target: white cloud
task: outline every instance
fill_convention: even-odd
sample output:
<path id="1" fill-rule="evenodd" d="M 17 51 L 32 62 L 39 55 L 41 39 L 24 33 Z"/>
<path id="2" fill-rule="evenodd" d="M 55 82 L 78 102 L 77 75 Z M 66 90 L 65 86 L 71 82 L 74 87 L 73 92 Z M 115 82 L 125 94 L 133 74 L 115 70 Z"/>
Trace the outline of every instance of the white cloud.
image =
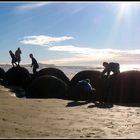
<path id="1" fill-rule="evenodd" d="M 110 62 L 110 61 L 114 62 L 125 63 L 138 64 L 140 61 L 140 50 L 120 50 L 107 48 L 105 49 L 100 49 L 84 47 L 77 47 L 73 45 L 67 45 L 65 46 L 51 46 L 47 47 L 47 50 L 51 51 L 60 52 L 70 53 L 71 55 L 72 56 L 68 58 L 68 57 L 58 59 L 51 59 L 46 61 L 44 60 L 43 60 L 39 62 L 45 63 L 49 63 L 59 65 L 71 65 L 75 64 L 80 65 L 87 65 L 102 64 L 103 61 L 107 61 Z M 20 42 L 24 44 L 31 45 L 35 45 L 44 46 L 49 44 L 50 46 L 50 43 L 55 43 L 67 40 L 74 39 L 74 38 L 70 36 L 57 37 L 53 37 L 42 35 L 38 35 L 40 36 L 27 36 L 21 41 Z"/>
<path id="2" fill-rule="evenodd" d="M 48 50 L 53 51 L 64 51 L 72 54 L 72 57 L 67 58 L 63 58 L 51 60 L 47 60 L 46 64 L 47 63 L 53 63 L 59 65 L 66 65 L 79 64 L 84 65 L 88 64 L 91 65 L 98 64 L 102 64 L 103 61 L 113 62 L 113 61 L 115 62 L 132 64 L 138 64 L 140 61 L 140 50 L 124 50 L 106 49 L 99 49 L 83 47 L 77 47 L 70 45 L 68 46 L 53 46 L 48 48 Z M 45 61 L 41 61 L 44 63 L 45 63 Z"/>
<path id="3" fill-rule="evenodd" d="M 23 4 L 19 6 L 18 6 L 15 8 L 19 11 L 25 11 L 30 10 L 44 6 L 49 4 L 49 2 L 33 2 L 31 3 Z"/>
<path id="4" fill-rule="evenodd" d="M 89 58 L 89 57 L 92 58 L 92 56 L 95 60 L 95 58 L 97 59 L 101 59 L 110 58 L 111 59 L 117 55 L 121 53 L 122 53 L 122 52 L 118 50 L 106 49 L 98 49 L 92 48 L 82 47 L 78 47 L 70 45 L 66 46 L 53 46 L 48 48 L 48 50 L 53 51 L 63 51 L 71 53 L 80 55 L 81 56 L 82 54 L 82 57 Z"/>
<path id="5" fill-rule="evenodd" d="M 70 36 L 57 37 L 53 37 L 42 35 L 38 35 L 40 36 L 31 36 L 23 37 L 25 38 L 21 41 L 20 42 L 20 43 L 28 45 L 37 45 L 44 46 L 49 44 L 50 43 L 59 42 L 72 39 L 74 38 Z"/>

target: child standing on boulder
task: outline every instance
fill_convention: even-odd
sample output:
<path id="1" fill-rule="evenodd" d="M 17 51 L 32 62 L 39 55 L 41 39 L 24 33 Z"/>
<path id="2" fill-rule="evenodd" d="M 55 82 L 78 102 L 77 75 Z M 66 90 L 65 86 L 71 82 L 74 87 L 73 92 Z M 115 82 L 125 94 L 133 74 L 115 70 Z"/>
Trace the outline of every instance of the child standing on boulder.
<path id="1" fill-rule="evenodd" d="M 17 60 L 13 52 L 10 50 L 9 53 L 12 59 L 11 64 L 12 62 L 13 67 L 18 65 L 17 64 L 17 62 L 16 64 Z"/>
<path id="2" fill-rule="evenodd" d="M 22 56 L 20 56 L 22 52 L 21 52 L 20 48 L 18 48 L 15 53 L 15 57 L 16 57 L 18 63 L 18 67 L 20 65 L 21 57 Z"/>
<path id="3" fill-rule="evenodd" d="M 36 60 L 33 56 L 33 54 L 29 54 L 29 56 L 32 60 L 31 68 L 32 66 L 33 68 L 33 73 L 34 75 L 37 71 L 35 70 L 40 67 L 39 66 Z"/>

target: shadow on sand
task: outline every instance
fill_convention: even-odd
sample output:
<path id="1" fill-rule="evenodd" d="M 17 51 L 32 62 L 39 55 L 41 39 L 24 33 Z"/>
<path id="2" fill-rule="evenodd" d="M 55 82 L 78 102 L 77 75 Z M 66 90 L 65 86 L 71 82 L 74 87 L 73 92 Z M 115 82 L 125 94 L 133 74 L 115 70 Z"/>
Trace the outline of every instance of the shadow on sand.
<path id="1" fill-rule="evenodd" d="M 112 103 L 100 102 L 94 102 L 94 105 L 89 105 L 88 108 L 98 107 L 99 108 L 112 108 L 113 106 L 113 104 Z"/>
<path id="2" fill-rule="evenodd" d="M 69 103 L 65 106 L 68 107 L 72 107 L 84 105 L 89 103 L 89 101 L 73 101 L 71 102 L 67 102 Z"/>
<path id="3" fill-rule="evenodd" d="M 131 107 L 140 107 L 140 103 L 116 103 L 116 105 L 120 106 Z"/>
<path id="4" fill-rule="evenodd" d="M 111 103 L 100 102 L 90 101 L 71 101 L 73 102 L 69 102 L 66 106 L 67 107 L 72 107 L 84 105 L 91 103 L 93 103 L 93 105 L 89 105 L 88 108 L 98 107 L 99 108 L 112 108 L 113 106 L 113 104 Z"/>

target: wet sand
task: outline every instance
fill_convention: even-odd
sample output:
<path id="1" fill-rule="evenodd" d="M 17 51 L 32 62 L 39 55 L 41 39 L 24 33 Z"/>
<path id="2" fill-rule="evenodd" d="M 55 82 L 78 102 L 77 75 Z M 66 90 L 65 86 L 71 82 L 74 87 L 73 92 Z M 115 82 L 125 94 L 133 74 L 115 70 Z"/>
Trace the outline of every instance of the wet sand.
<path id="1" fill-rule="evenodd" d="M 140 138 L 140 107 L 136 106 L 135 107 L 118 105 L 112 105 L 102 104 L 91 102 L 85 102 L 83 101 L 79 102 L 75 102 L 70 100 L 52 99 L 31 99 L 19 98 L 11 96 L 12 92 L 7 88 L 0 86 L 0 138 L 43 138 L 47 139 L 51 138 L 64 139 L 62 138 L 74 139 L 78 138 L 82 139 L 86 138 L 87 139 L 92 139 L 97 138 L 101 139 L 122 138 L 128 139 L 129 138 Z"/>

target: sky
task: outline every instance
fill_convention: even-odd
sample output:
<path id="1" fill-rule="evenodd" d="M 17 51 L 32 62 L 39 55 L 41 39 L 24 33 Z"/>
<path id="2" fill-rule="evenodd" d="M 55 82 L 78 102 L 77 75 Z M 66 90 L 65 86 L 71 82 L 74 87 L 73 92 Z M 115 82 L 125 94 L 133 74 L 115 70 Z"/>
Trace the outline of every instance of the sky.
<path id="1" fill-rule="evenodd" d="M 11 58 L 9 54 L 9 50 L 15 51 L 19 46 L 22 52 L 21 57 L 21 64 L 27 64 L 31 63 L 31 59 L 29 58 L 29 54 L 32 53 L 39 63 L 60 65 L 69 66 L 82 66 L 80 65 L 89 66 L 102 65 L 102 61 L 113 62 L 117 62 L 121 64 L 132 65 L 139 66 L 140 62 L 140 1 L 88 1 L 46 1 L 29 1 L 24 1 L 6 2 L 2 1 L 4 2 L 0 2 L 0 64 L 11 64 Z"/>

